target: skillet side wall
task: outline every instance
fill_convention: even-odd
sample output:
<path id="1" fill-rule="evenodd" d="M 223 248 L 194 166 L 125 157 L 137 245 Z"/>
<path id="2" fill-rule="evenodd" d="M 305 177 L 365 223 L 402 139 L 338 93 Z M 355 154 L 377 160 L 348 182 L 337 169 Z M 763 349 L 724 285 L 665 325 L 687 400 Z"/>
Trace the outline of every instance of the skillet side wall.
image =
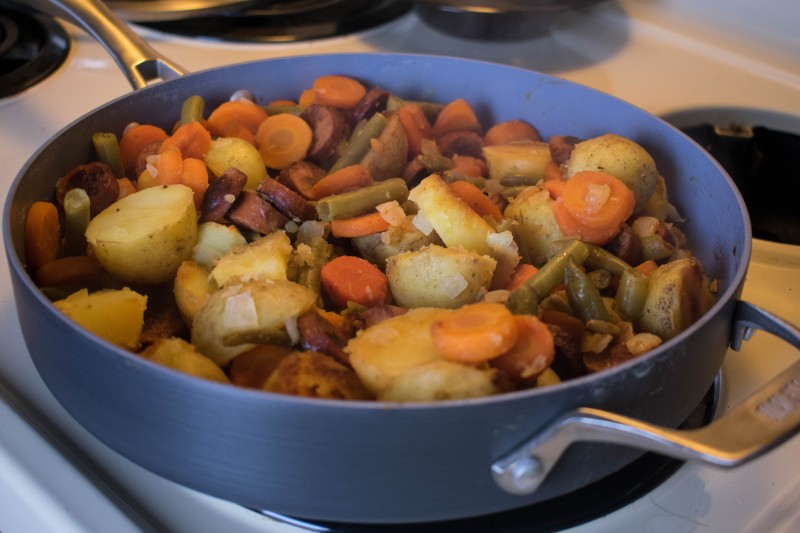
<path id="1" fill-rule="evenodd" d="M 33 360 L 47 385 L 72 416 L 112 449 L 158 474 L 201 491 L 246 505 L 307 518 L 362 522 L 399 522 L 449 519 L 510 509 L 571 491 L 620 468 L 639 454 L 625 449 L 599 445 L 574 446 L 540 491 L 525 499 L 504 494 L 494 485 L 489 470 L 491 462 L 560 414 L 578 406 L 599 407 L 670 426 L 680 424 L 709 388 L 726 354 L 734 296 L 740 291 L 749 252 L 749 228 L 741 201 L 719 167 L 682 134 L 636 108 L 589 89 L 527 71 L 480 63 L 420 56 L 329 56 L 269 61 L 200 73 L 128 95 L 79 120 L 49 143 L 24 172 L 6 207 L 5 235 L 20 320 Z M 56 177 L 91 157 L 91 132 L 120 131 L 131 121 L 156 123 L 169 129 L 187 95 L 202 94 L 210 107 L 226 99 L 235 89 L 248 88 L 263 102 L 298 95 L 318 74 L 348 74 L 373 82 L 407 98 L 445 102 L 461 96 L 475 105 L 485 123 L 515 118 L 528 118 L 546 137 L 557 133 L 590 137 L 611 131 L 634 139 L 652 152 L 680 210 L 690 220 L 684 227 L 699 258 L 720 283 L 722 298 L 713 311 L 686 333 L 651 354 L 609 372 L 546 389 L 505 396 L 433 406 L 407 406 L 309 401 L 235 389 L 189 378 L 100 343 L 55 311 L 26 275 L 14 253 L 21 254 L 24 213 L 33 200 L 50 198 Z"/>

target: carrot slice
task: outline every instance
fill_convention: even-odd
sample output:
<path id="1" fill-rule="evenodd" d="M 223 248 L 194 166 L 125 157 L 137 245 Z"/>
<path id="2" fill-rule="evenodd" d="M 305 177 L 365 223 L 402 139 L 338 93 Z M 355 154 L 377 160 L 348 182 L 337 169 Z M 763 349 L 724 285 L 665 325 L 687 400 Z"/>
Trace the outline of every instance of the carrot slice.
<path id="1" fill-rule="evenodd" d="M 478 302 L 454 310 L 431 324 L 430 331 L 433 343 L 438 352 L 447 359 L 461 363 L 476 364 L 495 358 L 512 348 L 517 341 L 518 333 L 514 317 L 505 305 L 493 302 Z"/>
<path id="2" fill-rule="evenodd" d="M 658 264 L 652 259 L 649 259 L 634 267 L 635 270 L 644 275 L 648 275 L 658 268 Z"/>
<path id="3" fill-rule="evenodd" d="M 450 190 L 473 210 L 481 216 L 490 216 L 498 222 L 502 220 L 502 214 L 498 206 L 487 197 L 478 187 L 467 181 L 453 181 L 448 186 Z"/>
<path id="4" fill-rule="evenodd" d="M 260 124 L 255 136 L 256 145 L 266 166 L 271 168 L 282 169 L 293 163 L 304 159 L 311 145 L 312 139 L 312 129 L 302 118 L 288 113 L 270 116 Z"/>
<path id="5" fill-rule="evenodd" d="M 575 174 L 568 179 L 563 191 L 563 200 L 564 206 L 574 218 L 587 227 L 596 229 L 617 228 L 633 213 L 635 198 L 633 192 L 620 180 L 610 175 L 601 172 L 591 171 L 583 171 Z"/>
<path id="6" fill-rule="evenodd" d="M 317 200 L 334 194 L 338 194 L 359 189 L 366 186 L 373 184 L 373 179 L 368 169 L 363 165 L 359 164 L 355 164 L 340 169 L 323 177 L 313 185 L 310 191 L 311 197 Z"/>
<path id="7" fill-rule="evenodd" d="M 408 140 L 409 154 L 410 158 L 416 157 L 422 153 L 422 139 L 433 139 L 433 128 L 424 112 L 419 104 L 410 103 L 399 107 L 396 112 L 399 120 L 406 134 Z"/>
<path id="8" fill-rule="evenodd" d="M 24 234 L 25 238 L 25 256 L 28 268 L 35 271 L 58 258 L 61 241 L 61 231 L 57 206 L 53 203 L 41 201 L 33 202 L 29 209 L 25 222 Z"/>
<path id="9" fill-rule="evenodd" d="M 520 263 L 514 270 L 510 281 L 506 289 L 510 291 L 515 289 L 525 284 L 538 270 L 535 266 L 527 263 Z"/>
<path id="10" fill-rule="evenodd" d="M 290 107 L 298 105 L 298 103 L 292 100 L 286 99 L 276 99 L 278 100 L 273 100 L 268 103 L 266 107 Z"/>
<path id="11" fill-rule="evenodd" d="M 204 195 L 209 185 L 209 180 L 207 167 L 202 160 L 194 158 L 187 158 L 183 160 L 183 171 L 181 177 L 181 183 L 191 188 L 194 194 L 194 199 L 195 205 L 198 210 L 201 208 Z"/>
<path id="12" fill-rule="evenodd" d="M 481 159 L 472 156 L 455 154 L 452 158 L 453 166 L 451 170 L 462 174 L 469 177 L 483 177 L 488 175 L 488 168 L 485 161 Z"/>
<path id="13" fill-rule="evenodd" d="M 120 154 L 123 166 L 128 171 L 135 166 L 139 154 L 143 148 L 157 141 L 163 141 L 169 137 L 166 131 L 159 127 L 146 124 L 129 126 L 124 132 L 119 142 Z"/>
<path id="14" fill-rule="evenodd" d="M 545 179 L 545 180 L 541 182 L 541 186 L 549 192 L 551 198 L 555 200 L 563 195 L 564 190 L 566 186 L 566 181 L 559 179 L 553 179 L 549 180 Z"/>
<path id="15" fill-rule="evenodd" d="M 337 257 L 324 265 L 321 270 L 321 283 L 330 301 L 337 307 L 344 308 L 350 301 L 369 307 L 389 301 L 389 289 L 387 276 L 376 266 L 360 257 L 346 255 Z"/>
<path id="16" fill-rule="evenodd" d="M 541 141 L 541 137 L 537 129 L 529 123 L 522 120 L 510 120 L 493 125 L 484 136 L 484 146 L 500 145 L 514 142 L 525 141 Z"/>
<path id="17" fill-rule="evenodd" d="M 180 151 L 176 147 L 158 154 L 149 166 L 142 173 L 139 177 L 137 185 L 139 190 L 155 186 L 174 184 L 181 183 L 181 179 L 183 172 L 183 159 Z"/>
<path id="18" fill-rule="evenodd" d="M 252 143 L 259 126 L 267 117 L 266 111 L 260 106 L 248 100 L 236 100 L 222 103 L 212 111 L 207 120 L 207 126 L 212 135 L 216 137 L 238 137 Z"/>
<path id="19" fill-rule="evenodd" d="M 130 179 L 126 178 L 119 178 L 119 189 L 118 200 L 137 191 L 136 186 Z"/>
<path id="20" fill-rule="evenodd" d="M 442 109 L 437 117 L 433 126 L 433 134 L 436 139 L 447 133 L 459 130 L 468 130 L 477 133 L 482 133 L 482 128 L 471 106 L 463 99 L 459 98 L 449 103 Z"/>
<path id="21" fill-rule="evenodd" d="M 557 181 L 564 181 L 564 177 L 560 166 L 556 162 L 551 160 L 546 163 L 544 169 L 544 181 L 550 181 L 554 180 Z"/>
<path id="22" fill-rule="evenodd" d="M 491 360 L 490 365 L 504 371 L 514 381 L 519 384 L 529 386 L 535 384 L 536 378 L 544 372 L 552 363 L 555 353 L 555 348 L 553 335 L 546 325 L 534 315 L 514 315 L 513 319 L 516 324 L 518 335 L 517 340 L 513 347 L 498 357 Z"/>
<path id="23" fill-rule="evenodd" d="M 102 271 L 102 267 L 97 259 L 91 256 L 69 256 L 62 258 L 56 259 L 44 265 L 34 272 L 34 280 L 39 287 L 47 287 L 63 285 L 75 283 L 86 283 L 95 280 Z"/>
<path id="24" fill-rule="evenodd" d="M 335 220 L 331 221 L 331 234 L 335 237 L 350 238 L 363 236 L 388 230 L 390 225 L 388 221 L 383 218 L 379 212 L 375 212 L 369 214 L 347 219 Z"/>
<path id="25" fill-rule="evenodd" d="M 304 106 L 308 106 L 316 103 L 316 94 L 313 89 L 309 88 L 302 91 L 298 99 L 298 105 Z"/>
<path id="26" fill-rule="evenodd" d="M 315 102 L 321 104 L 344 109 L 354 109 L 366 93 L 366 88 L 358 81 L 350 77 L 338 75 L 328 75 L 326 76 L 321 76 L 315 79 L 312 86 L 315 97 Z"/>
<path id="27" fill-rule="evenodd" d="M 619 231 L 619 226 L 603 228 L 591 228 L 581 223 L 573 217 L 563 204 L 563 197 L 558 197 L 554 203 L 554 217 L 559 227 L 565 236 L 577 237 L 584 242 L 601 246 L 610 242 Z"/>
<path id="28" fill-rule="evenodd" d="M 173 134 L 164 141 L 159 149 L 160 154 L 175 148 L 179 150 L 183 158 L 192 158 L 203 159 L 208 152 L 211 146 L 211 133 L 197 121 L 193 121 L 179 127 Z"/>

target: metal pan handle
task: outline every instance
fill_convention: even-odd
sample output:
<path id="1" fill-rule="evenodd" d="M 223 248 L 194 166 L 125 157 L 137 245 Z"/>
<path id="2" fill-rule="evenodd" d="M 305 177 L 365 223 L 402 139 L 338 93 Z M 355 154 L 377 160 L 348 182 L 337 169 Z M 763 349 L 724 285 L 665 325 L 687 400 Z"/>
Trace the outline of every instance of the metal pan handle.
<path id="1" fill-rule="evenodd" d="M 162 55 L 150 46 L 119 18 L 100 0 L 28 0 L 27 5 L 50 15 L 63 18 L 72 23 L 80 26 L 101 43 L 112 56 L 123 71 L 134 89 L 140 89 L 155 81 L 175 79 L 189 72 Z"/>
<path id="2" fill-rule="evenodd" d="M 532 493 L 540 486 L 566 449 L 573 443 L 581 441 L 603 442 L 630 446 L 683 460 L 691 460 L 728 468 L 737 466 L 764 454 L 797 433 L 800 428 L 800 359 L 721 418 L 702 428 L 693 430 L 677 430 L 660 427 L 627 417 L 592 408 L 581 408 L 564 415 L 548 428 L 518 448 L 492 464 L 492 475 L 498 485 L 509 493 L 523 495 Z M 739 301 L 735 313 L 731 347 L 737 351 L 755 328 L 775 334 L 800 350 L 800 329 L 751 304 Z"/>

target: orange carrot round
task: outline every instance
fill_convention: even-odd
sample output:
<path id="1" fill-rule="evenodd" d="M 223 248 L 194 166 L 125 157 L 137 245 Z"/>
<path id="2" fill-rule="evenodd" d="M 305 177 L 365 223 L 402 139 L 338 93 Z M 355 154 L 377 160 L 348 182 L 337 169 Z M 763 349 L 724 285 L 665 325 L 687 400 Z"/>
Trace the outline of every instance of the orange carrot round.
<path id="1" fill-rule="evenodd" d="M 617 228 L 633 213 L 635 201 L 634 194 L 622 181 L 605 173 L 592 171 L 583 171 L 575 174 L 567 180 L 562 196 L 564 206 L 574 218 L 584 225 L 594 229 Z"/>
<path id="2" fill-rule="evenodd" d="M 449 103 L 442 109 L 437 117 L 433 126 L 433 134 L 436 139 L 447 133 L 459 130 L 468 130 L 477 133 L 482 133 L 482 128 L 471 106 L 463 99 L 459 98 Z"/>
<path id="3" fill-rule="evenodd" d="M 544 180 L 547 181 L 555 180 L 559 181 L 563 181 L 564 177 L 560 166 L 555 162 L 551 160 L 546 163 L 544 169 Z"/>
<path id="4" fill-rule="evenodd" d="M 369 213 L 369 214 L 347 219 L 331 220 L 331 233 L 334 237 L 349 238 L 359 237 L 385 231 L 389 228 L 390 224 L 387 220 L 383 218 L 379 212 Z"/>
<path id="5" fill-rule="evenodd" d="M 123 166 L 128 171 L 135 166 L 139 154 L 143 148 L 157 141 L 163 141 L 169 137 L 166 131 L 159 127 L 145 124 L 129 126 L 124 132 L 119 142 L 120 154 Z"/>
<path id="6" fill-rule="evenodd" d="M 138 191 L 139 190 L 155 186 L 177 184 L 181 182 L 183 171 L 183 160 L 180 150 L 173 146 L 172 148 L 157 155 L 152 162 L 142 173 L 139 177 L 137 184 Z"/>
<path id="7" fill-rule="evenodd" d="M 431 324 L 430 332 L 434 346 L 444 358 L 461 363 L 476 364 L 495 358 L 512 348 L 517 341 L 518 333 L 514 317 L 505 305 L 493 302 L 478 302 L 454 310 Z"/>
<path id="8" fill-rule="evenodd" d="M 411 158 L 418 156 L 422 153 L 422 139 L 433 139 L 433 128 L 424 112 L 419 104 L 411 104 L 406 104 L 398 108 L 396 112 L 399 120 L 406 134 L 408 140 L 409 154 Z"/>
<path id="9" fill-rule="evenodd" d="M 487 197 L 478 187 L 467 181 L 455 181 L 448 184 L 449 189 L 472 209 L 481 216 L 490 216 L 498 222 L 502 220 L 502 214 L 498 206 Z"/>
<path id="10" fill-rule="evenodd" d="M 335 75 L 328 75 L 326 76 L 321 76 L 315 79 L 312 86 L 315 97 L 315 102 L 321 104 L 344 109 L 351 109 L 355 108 L 367 92 L 363 84 L 356 80 L 347 76 Z"/>
<path id="11" fill-rule="evenodd" d="M 349 301 L 370 307 L 389 301 L 389 289 L 387 277 L 377 266 L 359 257 L 346 255 L 337 257 L 324 265 L 321 270 L 321 283 L 327 296 L 334 305 L 340 308 L 346 307 Z"/>
<path id="12" fill-rule="evenodd" d="M 363 165 L 359 164 L 355 164 L 340 169 L 323 177 L 313 185 L 310 191 L 311 197 L 317 200 L 334 194 L 338 194 L 359 189 L 366 186 L 373 184 L 373 179 L 368 169 Z"/>
<path id="13" fill-rule="evenodd" d="M 298 105 L 304 106 L 308 106 L 316 103 L 316 95 L 315 91 L 311 88 L 302 91 L 298 99 Z"/>
<path id="14" fill-rule="evenodd" d="M 207 126 L 212 135 L 216 137 L 238 137 L 252 143 L 259 126 L 267 117 L 266 111 L 260 106 L 248 100 L 236 100 L 223 103 L 213 110 L 207 119 Z"/>
<path id="15" fill-rule="evenodd" d="M 527 263 L 521 263 L 513 270 L 512 276 L 506 289 L 510 291 L 515 289 L 521 286 L 539 270 L 534 266 Z"/>
<path id="16" fill-rule="evenodd" d="M 469 177 L 483 177 L 488 175 L 488 168 L 486 162 L 481 159 L 472 156 L 455 154 L 452 158 L 453 166 L 451 170 L 462 174 Z"/>
<path id="17" fill-rule="evenodd" d="M 34 278 L 37 285 L 41 287 L 56 286 L 77 283 L 87 283 L 95 280 L 102 271 L 102 267 L 97 259 L 91 256 L 68 256 L 51 261 L 35 271 Z"/>
<path id="18" fill-rule="evenodd" d="M 658 264 L 652 259 L 649 259 L 645 261 L 634 267 L 636 271 L 644 275 L 648 275 L 658 268 Z"/>
<path id="19" fill-rule="evenodd" d="M 53 203 L 41 201 L 33 202 L 29 209 L 25 222 L 24 235 L 25 255 L 27 266 L 34 271 L 57 259 L 60 250 L 61 238 L 61 231 L 57 206 Z"/>
<path id="20" fill-rule="evenodd" d="M 566 181 L 559 179 L 554 179 L 548 180 L 546 179 L 541 182 L 542 187 L 548 191 L 551 198 L 555 200 L 563 195 L 564 189 L 566 186 Z"/>
<path id="21" fill-rule="evenodd" d="M 160 153 L 176 148 L 179 150 L 183 158 L 190 158 L 203 159 L 208 152 L 211 146 L 211 133 L 197 121 L 192 121 L 179 127 L 171 136 L 164 140 L 159 150 Z"/>
<path id="22" fill-rule="evenodd" d="M 514 315 L 513 318 L 516 324 L 518 335 L 516 343 L 507 351 L 498 357 L 491 360 L 490 365 L 504 371 L 512 380 L 521 385 L 529 386 L 535 384 L 535 379 L 549 367 L 553 360 L 555 352 L 554 338 L 551 332 L 545 324 L 534 315 Z"/>
<path id="23" fill-rule="evenodd" d="M 191 188 L 194 194 L 194 199 L 195 205 L 198 210 L 201 208 L 204 195 L 209 184 L 208 171 L 206 165 L 202 160 L 194 158 L 187 158 L 183 160 L 183 171 L 181 177 L 181 183 Z"/>
<path id="24" fill-rule="evenodd" d="M 260 124 L 255 136 L 256 145 L 266 166 L 271 168 L 282 169 L 293 163 L 304 159 L 311 145 L 313 133 L 310 126 L 300 117 L 288 113 L 270 116 Z"/>
<path id="25" fill-rule="evenodd" d="M 541 141 L 541 137 L 537 129 L 529 123 L 522 120 L 510 120 L 493 125 L 484 136 L 484 146 L 500 145 L 514 142 L 525 141 Z"/>
<path id="26" fill-rule="evenodd" d="M 601 246 L 611 241 L 619 231 L 619 226 L 611 226 L 604 228 L 591 228 L 581 223 L 573 217 L 563 204 L 563 197 L 558 197 L 554 203 L 554 216 L 557 223 L 562 232 L 565 236 L 576 237 L 584 242 Z"/>

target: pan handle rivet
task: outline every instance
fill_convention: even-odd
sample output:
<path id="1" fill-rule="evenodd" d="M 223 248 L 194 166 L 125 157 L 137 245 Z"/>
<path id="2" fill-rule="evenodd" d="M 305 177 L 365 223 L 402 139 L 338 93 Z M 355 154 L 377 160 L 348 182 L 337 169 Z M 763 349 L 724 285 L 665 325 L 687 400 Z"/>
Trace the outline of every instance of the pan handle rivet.
<path id="1" fill-rule="evenodd" d="M 515 460 L 510 470 L 512 483 L 520 490 L 526 492 L 534 490 L 540 483 L 542 478 L 543 470 L 541 463 L 537 458 L 528 456 Z"/>

